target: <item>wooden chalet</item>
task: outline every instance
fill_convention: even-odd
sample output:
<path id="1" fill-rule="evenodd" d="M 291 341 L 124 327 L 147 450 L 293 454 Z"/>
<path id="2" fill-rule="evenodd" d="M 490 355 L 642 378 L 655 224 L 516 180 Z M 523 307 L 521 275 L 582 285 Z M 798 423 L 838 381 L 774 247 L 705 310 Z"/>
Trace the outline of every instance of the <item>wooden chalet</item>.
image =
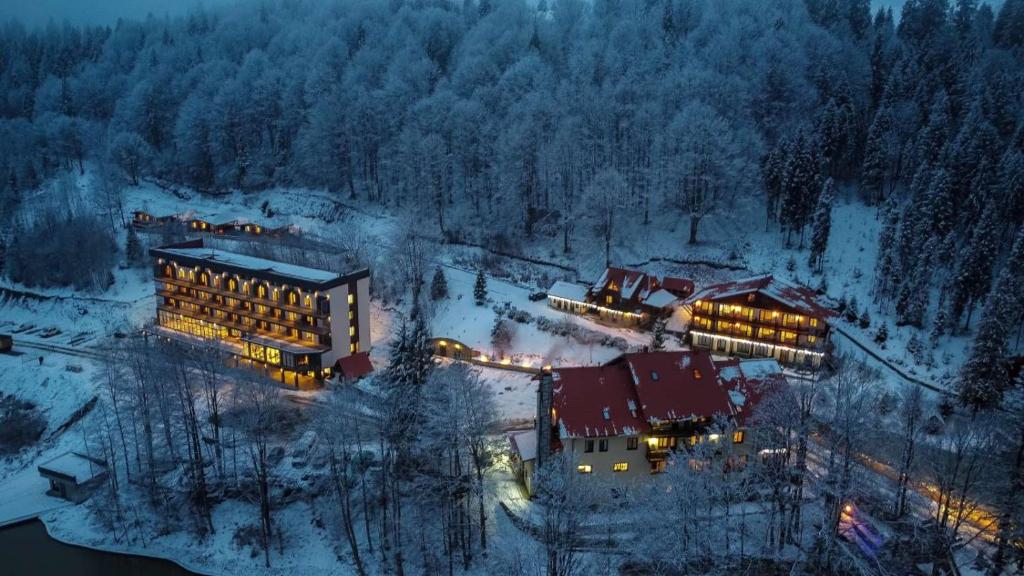
<path id="1" fill-rule="evenodd" d="M 547 293 L 549 304 L 554 308 L 578 314 L 591 314 L 606 322 L 625 325 L 638 325 L 646 323 L 656 316 L 669 314 L 675 305 L 693 293 L 693 284 L 690 280 L 668 277 L 660 279 L 640 271 L 611 267 L 606 269 L 597 282 L 590 286 L 561 281 L 555 282 Z"/>
<path id="2" fill-rule="evenodd" d="M 690 310 L 689 338 L 692 347 L 708 349 L 718 354 L 746 357 L 771 357 L 784 364 L 817 368 L 829 350 L 830 322 L 835 312 L 817 302 L 815 291 L 782 281 L 770 275 L 766 275 L 715 285 L 703 289 L 686 300 Z"/>

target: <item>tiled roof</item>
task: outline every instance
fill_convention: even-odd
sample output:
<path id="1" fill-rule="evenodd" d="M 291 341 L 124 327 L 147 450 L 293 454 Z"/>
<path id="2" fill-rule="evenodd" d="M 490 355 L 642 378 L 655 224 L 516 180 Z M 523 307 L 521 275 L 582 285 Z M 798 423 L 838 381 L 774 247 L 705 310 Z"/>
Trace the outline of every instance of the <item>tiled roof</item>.
<path id="1" fill-rule="evenodd" d="M 662 422 L 736 415 L 739 411 L 737 405 L 750 402 L 744 394 L 752 395 L 752 383 L 766 380 L 766 370 L 752 370 L 752 377 L 745 377 L 739 361 L 725 361 L 716 365 L 708 351 L 674 351 L 625 354 L 602 366 L 557 369 L 553 373 L 553 405 L 561 438 L 575 437 L 631 436 L 650 432 L 651 425 Z"/>
<path id="2" fill-rule="evenodd" d="M 661 282 L 661 287 L 664 289 L 677 294 L 681 294 L 685 296 L 689 296 L 694 292 L 695 286 L 692 280 L 665 276 Z"/>
<path id="3" fill-rule="evenodd" d="M 639 404 L 628 368 L 624 363 L 593 367 L 582 367 L 557 369 L 552 372 L 553 382 L 553 406 L 561 437 L 601 437 L 627 435 L 636 435 L 647 432 L 649 428 L 638 408 Z"/>
<path id="4" fill-rule="evenodd" d="M 335 367 L 344 379 L 352 380 L 360 378 L 372 372 L 373 368 L 367 352 L 360 352 L 343 357 L 337 360 Z"/>

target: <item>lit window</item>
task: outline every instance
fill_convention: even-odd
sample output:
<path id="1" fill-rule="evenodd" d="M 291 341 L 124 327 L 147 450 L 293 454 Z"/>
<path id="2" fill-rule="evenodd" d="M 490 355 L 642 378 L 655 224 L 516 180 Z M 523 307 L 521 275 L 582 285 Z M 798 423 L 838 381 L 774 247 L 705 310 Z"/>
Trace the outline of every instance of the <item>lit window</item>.
<path id="1" fill-rule="evenodd" d="M 350 326 L 349 331 L 349 335 L 351 336 L 355 336 L 355 326 Z M 441 344 L 444 345 L 444 343 Z"/>
<path id="2" fill-rule="evenodd" d="M 592 472 L 592 466 L 590 465 L 578 465 L 577 468 L 578 473 L 585 474 L 593 473 Z"/>
<path id="3" fill-rule="evenodd" d="M 745 434 L 743 430 L 737 430 L 733 432 L 733 442 L 737 444 L 743 443 Z"/>
<path id="4" fill-rule="evenodd" d="M 350 293 L 349 295 L 348 293 L 348 302 L 350 305 L 355 303 L 354 302 L 355 298 L 354 299 L 354 294 Z"/>
<path id="5" fill-rule="evenodd" d="M 615 472 L 623 472 L 628 471 L 628 463 L 624 462 L 614 463 L 612 469 Z"/>
<path id="6" fill-rule="evenodd" d="M 606 299 L 606 304 L 610 304 L 609 305 L 613 303 L 613 296 L 611 295 L 607 295 L 605 301 Z"/>
<path id="7" fill-rule="evenodd" d="M 811 318 L 809 322 L 810 326 L 813 327 L 817 327 L 818 325 L 818 320 L 815 318 Z"/>
<path id="8" fill-rule="evenodd" d="M 698 379 L 698 380 L 702 378 L 702 374 L 699 369 L 694 369 L 693 371 L 693 375 L 694 379 Z"/>
<path id="9" fill-rule="evenodd" d="M 812 335 L 808 335 L 807 337 L 808 343 L 813 344 L 816 342 L 816 336 Z"/>

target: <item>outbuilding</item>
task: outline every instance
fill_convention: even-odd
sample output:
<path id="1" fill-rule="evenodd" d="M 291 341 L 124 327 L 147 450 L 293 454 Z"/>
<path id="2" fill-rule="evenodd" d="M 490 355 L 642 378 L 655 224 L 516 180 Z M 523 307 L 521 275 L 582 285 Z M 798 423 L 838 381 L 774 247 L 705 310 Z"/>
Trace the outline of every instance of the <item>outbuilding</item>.
<path id="1" fill-rule="evenodd" d="M 106 463 L 102 460 L 74 452 L 67 452 L 38 466 L 39 474 L 50 482 L 47 494 L 77 503 L 84 501 L 91 493 L 106 477 Z"/>

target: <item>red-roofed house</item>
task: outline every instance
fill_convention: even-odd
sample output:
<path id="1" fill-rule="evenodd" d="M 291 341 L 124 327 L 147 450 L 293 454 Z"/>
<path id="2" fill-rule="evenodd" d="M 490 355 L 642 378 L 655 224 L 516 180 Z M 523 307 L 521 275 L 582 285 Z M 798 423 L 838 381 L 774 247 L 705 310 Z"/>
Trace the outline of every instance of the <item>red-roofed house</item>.
<path id="1" fill-rule="evenodd" d="M 665 351 L 625 354 L 602 366 L 555 369 L 541 374 L 538 395 L 537 461 L 540 466 L 547 455 L 561 450 L 571 454 L 578 472 L 635 477 L 663 471 L 670 453 L 708 442 L 723 442 L 723 434 L 731 434 L 732 443 L 743 445 L 745 435 L 737 416 L 749 411 L 750 402 L 744 395 L 748 381 L 744 379 L 743 365 L 752 361 L 729 360 L 723 364 L 734 371 L 727 384 L 721 376 L 722 369 L 706 351 Z M 750 382 L 767 379 L 769 372 L 783 378 L 777 363 L 771 361 L 775 367 L 751 367 Z"/>
<path id="2" fill-rule="evenodd" d="M 817 368 L 827 353 L 830 329 L 829 321 L 836 313 L 818 302 L 814 291 L 782 281 L 770 275 L 766 275 L 710 286 L 699 291 L 686 301 L 693 308 L 689 331 L 691 344 L 696 348 L 709 349 L 718 354 L 751 357 L 772 357 L 783 363 Z"/>

